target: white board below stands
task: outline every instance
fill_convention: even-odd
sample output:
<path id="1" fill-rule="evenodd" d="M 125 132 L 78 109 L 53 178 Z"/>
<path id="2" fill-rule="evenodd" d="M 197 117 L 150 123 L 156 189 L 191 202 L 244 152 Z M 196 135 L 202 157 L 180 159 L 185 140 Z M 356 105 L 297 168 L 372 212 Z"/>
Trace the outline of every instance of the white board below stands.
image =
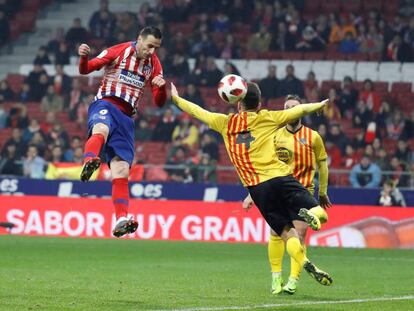
<path id="1" fill-rule="evenodd" d="M 64 67 L 64 72 L 69 76 L 80 76 L 78 66 L 76 65 L 67 65 L 65 66 Z M 31 64 L 23 64 L 25 65 L 21 65 L 19 69 L 19 73 L 26 76 L 32 71 L 34 66 Z M 53 65 L 44 65 L 43 67 L 48 75 L 51 76 L 55 75 L 55 66 Z M 104 71 L 100 70 L 101 71 L 95 71 L 88 75 L 88 76 L 93 77 L 98 77 L 102 76 Z"/>

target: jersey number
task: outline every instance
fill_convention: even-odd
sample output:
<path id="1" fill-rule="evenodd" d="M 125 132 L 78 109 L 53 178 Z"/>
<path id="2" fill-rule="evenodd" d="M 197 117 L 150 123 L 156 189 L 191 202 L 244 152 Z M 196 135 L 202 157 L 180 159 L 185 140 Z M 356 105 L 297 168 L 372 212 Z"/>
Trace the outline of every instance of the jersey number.
<path id="1" fill-rule="evenodd" d="M 247 151 L 250 147 L 250 143 L 254 141 L 255 139 L 251 134 L 251 132 L 249 131 L 245 131 L 237 134 L 236 143 L 237 144 L 245 144 Z"/>

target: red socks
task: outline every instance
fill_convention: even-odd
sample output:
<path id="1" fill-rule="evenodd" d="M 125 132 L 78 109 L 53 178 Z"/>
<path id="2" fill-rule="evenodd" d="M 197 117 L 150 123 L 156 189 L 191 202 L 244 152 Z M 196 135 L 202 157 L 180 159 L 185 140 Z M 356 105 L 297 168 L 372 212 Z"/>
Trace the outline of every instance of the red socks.
<path id="1" fill-rule="evenodd" d="M 126 178 L 116 178 L 112 180 L 112 198 L 115 209 L 116 219 L 118 219 L 121 217 L 127 217 L 129 201 L 129 196 L 128 179 Z"/>
<path id="2" fill-rule="evenodd" d="M 100 134 L 94 134 L 90 136 L 85 145 L 84 152 L 84 162 L 88 161 L 91 158 L 98 157 L 103 145 L 104 145 L 105 141 L 104 135 Z"/>

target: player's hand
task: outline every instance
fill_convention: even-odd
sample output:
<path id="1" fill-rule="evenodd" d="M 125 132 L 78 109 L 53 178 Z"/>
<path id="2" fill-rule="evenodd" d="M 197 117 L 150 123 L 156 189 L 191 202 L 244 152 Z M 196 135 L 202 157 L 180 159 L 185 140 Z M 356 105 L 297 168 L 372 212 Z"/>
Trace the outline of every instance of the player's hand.
<path id="1" fill-rule="evenodd" d="M 152 79 L 151 83 L 154 87 L 154 85 L 158 87 L 163 87 L 166 83 L 162 76 L 157 76 Z"/>
<path id="2" fill-rule="evenodd" d="M 247 211 L 251 209 L 254 203 L 250 195 L 248 195 L 244 200 L 242 205 L 244 210 Z"/>
<path id="3" fill-rule="evenodd" d="M 329 103 L 330 99 L 328 99 L 330 98 L 326 99 L 320 102 L 324 104 L 324 105 L 321 109 L 316 112 L 318 116 L 322 115 L 324 110 L 327 106 Z"/>
<path id="4" fill-rule="evenodd" d="M 179 96 L 176 86 L 171 82 L 171 96 Z"/>
<path id="5" fill-rule="evenodd" d="M 79 56 L 85 56 L 90 54 L 90 47 L 86 44 L 81 44 L 78 49 L 78 52 Z"/>
<path id="6" fill-rule="evenodd" d="M 325 209 L 332 207 L 332 203 L 331 203 L 329 198 L 328 195 L 321 195 L 323 196 L 319 196 L 319 202 L 321 207 Z"/>

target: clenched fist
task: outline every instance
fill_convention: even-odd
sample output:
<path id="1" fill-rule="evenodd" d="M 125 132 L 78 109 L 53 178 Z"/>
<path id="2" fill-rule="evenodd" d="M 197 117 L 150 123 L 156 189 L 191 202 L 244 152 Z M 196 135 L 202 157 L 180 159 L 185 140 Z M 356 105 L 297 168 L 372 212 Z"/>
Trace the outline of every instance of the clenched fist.
<path id="1" fill-rule="evenodd" d="M 85 56 L 89 55 L 90 51 L 90 47 L 86 44 L 81 44 L 78 49 L 78 52 L 79 56 Z"/>

